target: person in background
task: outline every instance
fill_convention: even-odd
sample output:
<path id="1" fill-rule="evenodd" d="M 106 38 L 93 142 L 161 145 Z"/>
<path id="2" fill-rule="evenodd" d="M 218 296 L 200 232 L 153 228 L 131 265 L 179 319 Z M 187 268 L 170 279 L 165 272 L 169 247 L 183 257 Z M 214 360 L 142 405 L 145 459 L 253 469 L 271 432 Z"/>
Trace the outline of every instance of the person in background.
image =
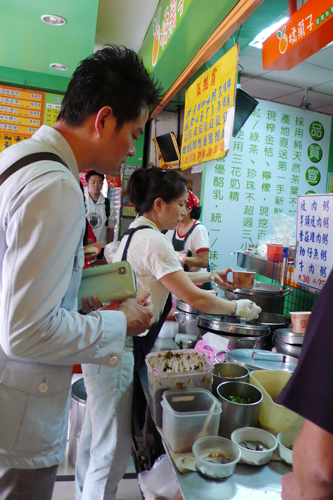
<path id="1" fill-rule="evenodd" d="M 91 226 L 88 220 L 86 220 L 86 228 L 85 233 L 83 239 L 83 245 L 86 246 L 95 243 L 97 241 Z"/>
<path id="2" fill-rule="evenodd" d="M 313 307 L 305 334 L 298 364 L 292 376 L 278 397 L 277 401 L 306 419 L 301 430 L 296 439 L 293 448 L 293 472 L 282 477 L 282 500 L 333 500 L 333 365 L 332 361 L 333 351 L 333 337 L 332 333 L 333 315 L 332 301 L 333 297 L 333 273 L 331 272 Z"/>
<path id="3" fill-rule="evenodd" d="M 97 258 L 98 259 L 102 259 L 104 255 L 104 249 L 107 244 L 113 241 L 114 237 L 114 229 L 117 223 L 117 215 L 114 207 L 108 198 L 105 198 L 101 192 L 105 177 L 104 175 L 99 173 L 94 170 L 90 170 L 86 175 L 86 180 L 88 187 L 85 191 L 86 218 L 91 225 L 97 241 L 102 243 L 101 251 Z"/>
<path id="4" fill-rule="evenodd" d="M 71 393 L 72 365 L 86 363 L 105 366 L 117 381 L 119 408 L 122 403 L 123 392 L 132 392 L 131 381 L 120 380 L 120 372 L 133 354 L 133 337 L 150 327 L 153 308 L 139 304 L 135 298 L 124 301 L 117 311 L 95 311 L 84 316 L 77 312 L 77 298 L 84 258 L 82 242 L 85 228 L 84 202 L 79 183 L 79 172 L 95 166 L 104 174 L 114 175 L 126 157 L 135 154 L 135 141 L 143 132 L 148 116 L 148 107 L 156 105 L 160 98 L 160 88 L 148 74 L 136 53 L 123 47 L 106 46 L 81 62 L 68 85 L 57 120 L 53 127 L 43 125 L 32 137 L 6 149 L 0 156 L 0 450 L 0 500 L 51 500 L 58 464 L 62 462 L 67 442 L 67 427 Z"/>
<path id="5" fill-rule="evenodd" d="M 86 225 L 85 232 L 83 238 L 83 245 L 84 247 L 97 241 L 92 229 L 91 225 L 88 220 L 87 218 L 86 221 Z M 80 188 L 82 192 L 83 197 L 84 195 L 84 189 L 82 184 L 80 181 Z"/>
<path id="6" fill-rule="evenodd" d="M 208 232 L 206 228 L 199 220 L 201 213 L 200 201 L 192 191 L 188 190 L 184 216 L 174 231 L 167 231 L 166 235 L 172 242 L 174 248 L 178 254 L 178 258 L 183 265 L 185 271 L 195 272 L 209 270 L 209 241 Z"/>
<path id="7" fill-rule="evenodd" d="M 175 253 L 171 243 L 161 230 L 174 230 L 184 216 L 187 197 L 187 180 L 175 170 L 163 170 L 158 168 L 136 170 L 129 178 L 126 195 L 135 206 L 138 216 L 131 224 L 129 231 L 124 234 L 113 260 L 115 263 L 126 259 L 132 266 L 136 277 L 138 291 L 149 293 L 154 307 L 153 324 L 145 336 L 139 338 L 134 341 L 134 353 L 131 364 L 123 366 L 120 377 L 125 380 L 132 380 L 134 364 L 136 374 L 153 345 L 171 306 L 170 291 L 194 308 L 206 313 L 217 314 L 235 314 L 248 320 L 257 318 L 261 310 L 255 303 L 248 300 L 231 301 L 220 298 L 196 287 L 194 283 L 216 279 L 220 283 L 226 279 L 226 273 L 222 271 L 217 273 L 200 272 L 196 273 L 185 273 Z M 82 368 L 89 404 L 86 408 L 85 418 L 78 447 L 78 453 L 76 465 L 76 500 L 115 500 L 118 483 L 125 473 L 131 453 L 131 435 L 132 403 L 122 408 L 122 413 L 114 411 L 118 403 L 113 394 L 114 374 L 103 367 L 84 364 Z M 136 386 L 136 391 L 140 390 L 139 382 Z M 82 496 L 78 493 L 83 489 Z"/>

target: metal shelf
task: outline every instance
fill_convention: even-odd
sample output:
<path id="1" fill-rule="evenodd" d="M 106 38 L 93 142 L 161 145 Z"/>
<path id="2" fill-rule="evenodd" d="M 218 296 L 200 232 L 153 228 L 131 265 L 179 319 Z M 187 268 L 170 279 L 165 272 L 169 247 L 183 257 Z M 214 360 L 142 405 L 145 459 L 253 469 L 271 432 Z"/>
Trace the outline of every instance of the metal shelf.
<path id="1" fill-rule="evenodd" d="M 280 275 L 282 270 L 282 263 L 269 261 L 266 259 L 252 254 L 248 254 L 243 252 L 238 251 L 233 253 L 237 255 L 237 265 L 249 271 L 256 272 L 256 273 L 271 279 L 275 279 L 278 270 L 278 275 Z"/>

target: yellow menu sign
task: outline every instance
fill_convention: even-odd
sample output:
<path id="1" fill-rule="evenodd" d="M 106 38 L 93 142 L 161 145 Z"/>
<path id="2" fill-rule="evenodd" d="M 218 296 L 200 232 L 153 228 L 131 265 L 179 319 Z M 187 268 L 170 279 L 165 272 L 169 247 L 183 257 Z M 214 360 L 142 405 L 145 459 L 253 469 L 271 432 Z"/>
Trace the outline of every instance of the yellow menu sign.
<path id="1" fill-rule="evenodd" d="M 0 85 L 0 132 L 10 134 L 18 134 L 21 136 L 28 137 L 34 134 L 43 123 L 43 113 L 45 97 L 45 93 Z"/>
<path id="2" fill-rule="evenodd" d="M 195 165 L 225 156 L 228 150 L 233 128 L 235 105 L 235 95 L 239 48 L 237 44 L 229 51 L 207 71 L 196 80 L 188 89 L 185 96 L 185 106 L 184 123 L 181 153 L 181 168 L 186 169 Z"/>

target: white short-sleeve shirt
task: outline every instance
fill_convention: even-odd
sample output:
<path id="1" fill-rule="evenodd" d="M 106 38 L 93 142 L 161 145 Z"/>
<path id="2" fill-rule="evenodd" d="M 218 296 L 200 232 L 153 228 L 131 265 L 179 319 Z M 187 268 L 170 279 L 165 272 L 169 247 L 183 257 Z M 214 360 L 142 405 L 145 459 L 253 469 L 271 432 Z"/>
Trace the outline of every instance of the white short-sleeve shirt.
<path id="1" fill-rule="evenodd" d="M 153 324 L 157 321 L 164 308 L 169 291 L 163 285 L 159 280 L 164 276 L 183 269 L 177 258 L 171 242 L 159 230 L 153 221 L 143 216 L 139 216 L 130 226 L 130 228 L 138 227 L 144 225 L 148 225 L 149 229 L 143 229 L 133 234 L 129 247 L 127 255 L 127 260 L 132 266 L 136 276 L 138 289 L 149 290 L 154 307 Z M 121 242 L 115 255 L 113 262 L 117 262 L 121 261 L 127 238 L 126 235 Z"/>

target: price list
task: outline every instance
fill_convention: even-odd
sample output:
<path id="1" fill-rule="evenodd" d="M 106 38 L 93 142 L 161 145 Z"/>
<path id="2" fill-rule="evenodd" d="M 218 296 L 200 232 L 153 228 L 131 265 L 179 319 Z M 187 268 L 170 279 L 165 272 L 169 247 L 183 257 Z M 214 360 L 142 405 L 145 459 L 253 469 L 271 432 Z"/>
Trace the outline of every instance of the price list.
<path id="1" fill-rule="evenodd" d="M 45 101 L 45 105 L 44 124 L 51 126 L 55 123 L 57 118 L 60 111 L 63 96 L 52 94 L 48 94 L 47 92 Z"/>
<path id="2" fill-rule="evenodd" d="M 324 285 L 332 268 L 333 262 L 332 248 L 333 242 L 333 194 L 321 194 L 319 195 L 309 195 L 299 196 L 297 200 L 296 239 L 297 241 L 294 280 L 299 284 L 320 291 Z"/>
<path id="3" fill-rule="evenodd" d="M 45 92 L 36 92 L 29 90 L 3 86 L 0 86 L 0 132 L 5 132 L 9 134 L 19 134 L 28 137 L 34 134 L 43 123 L 43 115 L 45 96 Z"/>

